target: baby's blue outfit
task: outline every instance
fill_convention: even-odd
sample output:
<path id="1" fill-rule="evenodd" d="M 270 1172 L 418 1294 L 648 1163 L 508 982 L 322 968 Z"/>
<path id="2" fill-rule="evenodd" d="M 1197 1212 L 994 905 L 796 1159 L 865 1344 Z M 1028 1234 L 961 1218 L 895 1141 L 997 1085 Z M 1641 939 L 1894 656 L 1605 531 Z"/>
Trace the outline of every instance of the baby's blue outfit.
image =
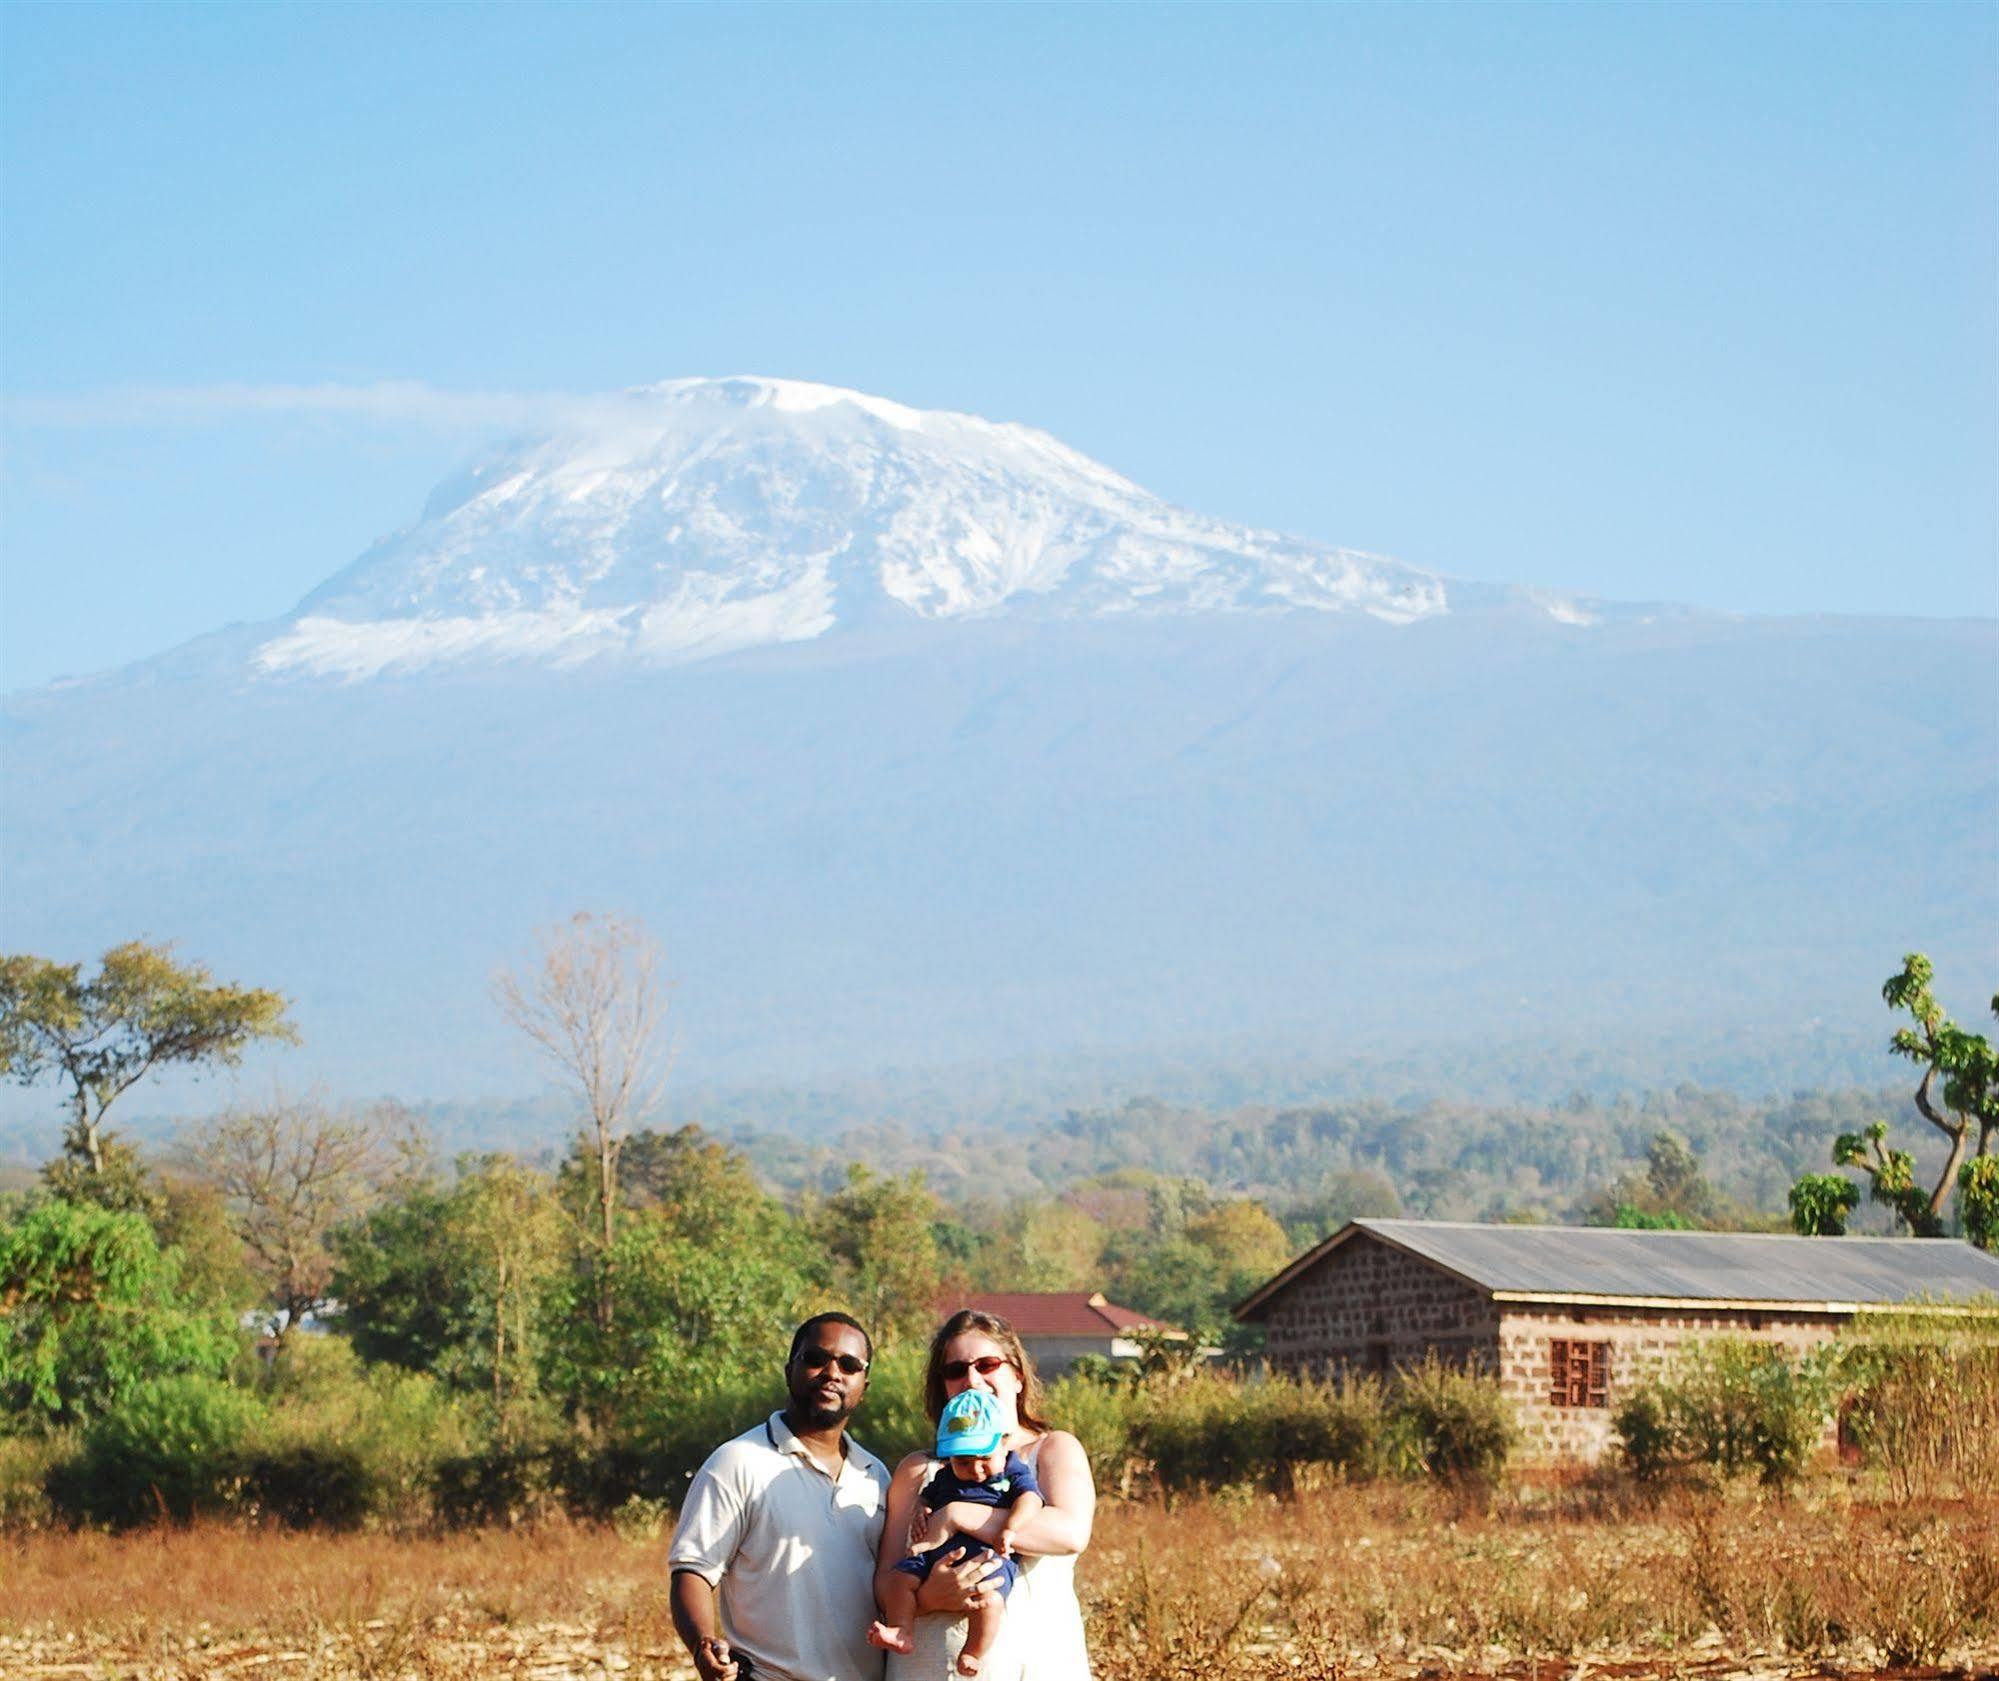
<path id="1" fill-rule="evenodd" d="M 959 1478 L 948 1460 L 924 1487 L 920 1496 L 927 1509 L 936 1511 L 957 1500 L 995 1508 L 1010 1508 L 1022 1493 L 1042 1494 L 1033 1470 L 1017 1453 L 1009 1452 L 999 1473 L 984 1483 L 966 1483 Z M 937 1559 L 962 1546 L 967 1559 L 984 1556 L 995 1551 L 988 1543 L 955 1531 L 940 1548 L 901 1558 L 893 1569 L 925 1580 Z M 997 1554 L 1001 1569 L 982 1585 L 995 1586 L 1003 1598 L 1009 1595 L 1020 1573 L 1017 1559 Z"/>

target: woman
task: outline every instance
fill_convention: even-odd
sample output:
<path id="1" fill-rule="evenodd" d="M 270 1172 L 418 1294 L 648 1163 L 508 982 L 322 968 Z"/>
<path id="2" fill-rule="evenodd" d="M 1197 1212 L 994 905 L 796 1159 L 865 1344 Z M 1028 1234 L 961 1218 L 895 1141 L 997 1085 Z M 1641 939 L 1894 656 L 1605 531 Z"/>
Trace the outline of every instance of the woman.
<path id="1" fill-rule="evenodd" d="M 999 1641 L 980 1672 L 981 1681 L 1088 1681 L 1089 1669 L 1074 1582 L 1074 1560 L 1089 1544 L 1095 1501 L 1094 1482 L 1083 1447 L 1071 1433 L 1052 1429 L 1041 1416 L 1042 1390 L 1030 1358 L 1007 1320 L 973 1310 L 962 1310 L 943 1323 L 931 1343 L 925 1382 L 925 1408 L 934 1425 L 950 1397 L 972 1388 L 989 1392 L 1013 1423 L 1004 1445 L 1033 1465 L 1046 1504 L 1014 1536 L 1023 1571 L 1006 1604 Z M 955 1659 L 963 1642 L 968 1594 L 959 1575 L 943 1569 L 934 1570 L 919 1599 L 914 1652 L 888 1654 L 887 1681 L 957 1681 Z M 920 1493 L 939 1463 L 921 1452 L 907 1456 L 892 1476 L 877 1581 L 891 1572 L 904 1551 Z M 1007 1513 L 997 1508 L 975 1533 L 990 1544 L 996 1540 Z"/>

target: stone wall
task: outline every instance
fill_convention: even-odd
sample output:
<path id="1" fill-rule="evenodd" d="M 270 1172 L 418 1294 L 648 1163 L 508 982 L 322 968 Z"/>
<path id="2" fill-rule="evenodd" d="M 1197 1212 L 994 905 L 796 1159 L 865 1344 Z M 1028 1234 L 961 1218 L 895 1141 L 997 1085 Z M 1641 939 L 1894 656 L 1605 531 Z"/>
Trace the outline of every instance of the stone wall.
<path id="1" fill-rule="evenodd" d="M 1523 1462 L 1594 1461 L 1611 1447 L 1610 1419 L 1622 1396 L 1688 1343 L 1722 1336 L 1774 1343 L 1799 1353 L 1829 1340 L 1844 1324 L 1844 1316 L 1738 1310 L 1687 1311 L 1639 1308 L 1502 1306 L 1498 1334 L 1500 1378 L 1524 1433 L 1518 1457 Z M 1552 1400 L 1551 1343 L 1557 1339 L 1609 1344 L 1609 1385 L 1605 1406 L 1556 1406 Z"/>
<path id="2" fill-rule="evenodd" d="M 1451 1362 L 1488 1370 L 1497 1366 L 1499 1318 L 1485 1293 L 1364 1232 L 1357 1232 L 1281 1291 L 1268 1303 L 1266 1357 L 1273 1369 L 1327 1375 L 1342 1371 L 1388 1371 L 1392 1366 L 1416 1363 L 1432 1352 Z"/>
<path id="3" fill-rule="evenodd" d="M 1364 1232 L 1359 1231 L 1272 1298 L 1265 1313 L 1266 1357 L 1272 1369 L 1318 1375 L 1389 1370 L 1434 1355 L 1451 1363 L 1497 1373 L 1523 1431 L 1518 1461 L 1530 1463 L 1593 1461 L 1611 1446 L 1610 1418 L 1623 1394 L 1690 1342 L 1724 1336 L 1771 1342 L 1800 1353 L 1833 1337 L 1845 1322 L 1841 1315 L 1728 1309 L 1696 1311 L 1614 1307 L 1566 1307 L 1494 1304 L 1486 1293 Z M 1557 1406 L 1552 1399 L 1551 1345 L 1556 1339 L 1608 1344 L 1608 1381 L 1604 1406 Z"/>

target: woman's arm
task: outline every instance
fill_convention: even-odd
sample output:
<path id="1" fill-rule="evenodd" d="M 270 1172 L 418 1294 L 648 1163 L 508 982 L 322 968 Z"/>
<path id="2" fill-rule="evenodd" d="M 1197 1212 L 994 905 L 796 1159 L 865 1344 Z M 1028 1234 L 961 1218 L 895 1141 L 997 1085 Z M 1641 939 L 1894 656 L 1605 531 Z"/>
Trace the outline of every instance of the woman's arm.
<path id="1" fill-rule="evenodd" d="M 911 1454 L 900 1463 L 892 1475 L 887 1497 L 885 1520 L 878 1548 L 874 1582 L 878 1605 L 886 1578 L 893 1574 L 895 1565 L 907 1552 L 911 1517 L 918 1505 L 928 1462 L 922 1454 Z"/>
<path id="2" fill-rule="evenodd" d="M 1045 1503 L 1042 1510 L 1027 1520 L 1012 1536 L 1015 1552 L 1028 1556 L 1079 1554 L 1087 1548 L 1091 1535 L 1096 1495 L 1087 1457 L 1079 1441 L 1069 1432 L 1055 1431 L 1044 1437 L 1038 1455 L 1037 1477 Z M 957 1530 L 997 1548 L 1008 1514 L 1004 1508 L 981 1508 L 977 1523 L 956 1523 Z"/>

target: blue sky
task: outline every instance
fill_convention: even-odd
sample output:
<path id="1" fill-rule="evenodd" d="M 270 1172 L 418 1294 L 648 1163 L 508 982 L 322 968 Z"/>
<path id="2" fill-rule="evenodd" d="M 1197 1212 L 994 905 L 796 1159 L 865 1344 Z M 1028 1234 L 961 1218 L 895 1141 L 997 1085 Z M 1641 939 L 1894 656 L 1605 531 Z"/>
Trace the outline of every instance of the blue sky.
<path id="1" fill-rule="evenodd" d="M 1751 611 L 1999 613 L 1999 9 L 1989 6 L 819 7 L 12 5 L 0 9 L 0 388 L 8 400 L 0 472 L 0 689 L 125 662 L 232 620 L 269 618 L 418 508 L 429 485 L 482 444 L 489 405 L 434 397 L 579 392 L 702 372 L 787 374 L 1043 426 L 1164 495 L 1204 511 L 1393 554 L 1456 574 Z"/>

